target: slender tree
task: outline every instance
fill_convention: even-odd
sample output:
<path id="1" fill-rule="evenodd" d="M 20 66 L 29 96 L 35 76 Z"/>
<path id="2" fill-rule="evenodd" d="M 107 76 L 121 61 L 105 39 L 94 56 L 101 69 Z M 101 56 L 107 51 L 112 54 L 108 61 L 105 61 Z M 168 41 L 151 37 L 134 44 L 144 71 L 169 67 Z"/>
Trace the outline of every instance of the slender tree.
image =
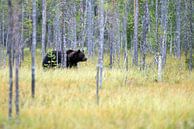
<path id="1" fill-rule="evenodd" d="M 13 118 L 12 117 L 12 100 L 13 92 L 12 94 L 13 90 L 13 77 L 12 62 L 12 49 L 13 37 L 12 39 L 13 31 L 13 15 L 12 4 L 12 0 L 8 0 L 8 5 L 9 21 L 9 31 L 8 31 L 9 33 L 8 50 L 9 66 L 9 102 L 8 109 L 9 107 L 8 114 L 9 119 Z"/>
<path id="2" fill-rule="evenodd" d="M 180 58 L 181 54 L 181 50 L 180 45 L 181 47 L 180 43 L 181 29 L 181 0 L 176 0 L 176 29 L 175 44 L 175 56 L 178 58 Z"/>
<path id="3" fill-rule="evenodd" d="M 138 0 L 134 0 L 134 43 L 133 47 L 134 47 L 133 59 L 133 63 L 134 65 L 138 65 L 138 24 L 139 10 L 139 4 Z"/>
<path id="4" fill-rule="evenodd" d="M 184 22 L 183 26 L 184 32 L 184 54 L 186 59 L 188 55 L 189 45 L 189 41 L 188 37 L 189 27 L 189 15 L 188 17 L 189 12 L 188 7 L 188 2 L 189 4 L 188 0 L 184 0 Z"/>
<path id="5" fill-rule="evenodd" d="M 172 29 L 172 21 L 170 24 L 170 39 L 171 37 L 170 42 L 170 55 L 172 55 L 172 50 L 173 44 L 173 40 L 172 36 L 173 38 Z"/>
<path id="6" fill-rule="evenodd" d="M 73 5 L 73 10 L 72 8 L 73 12 L 72 25 L 73 29 L 72 27 L 73 31 L 73 45 L 72 43 L 73 47 L 71 48 L 76 49 L 77 47 L 77 27 L 76 14 L 76 5 L 74 1 L 72 7 Z"/>
<path id="7" fill-rule="evenodd" d="M 32 26 L 33 24 L 32 29 L 33 29 L 32 32 L 32 46 L 31 50 L 32 62 L 32 80 L 31 84 L 32 96 L 34 99 L 35 95 L 35 65 L 36 51 L 36 0 L 32 0 L 32 23 L 33 21 Z"/>
<path id="8" fill-rule="evenodd" d="M 19 114 L 19 67 L 20 59 L 19 61 L 20 55 L 20 48 L 21 50 L 20 43 L 20 35 L 19 28 L 20 30 L 19 19 L 19 14 L 17 4 L 16 5 L 14 9 L 14 14 L 13 18 L 14 22 L 13 31 L 13 40 L 15 44 L 15 50 L 14 48 L 15 52 L 15 103 L 16 115 L 18 118 Z"/>
<path id="9" fill-rule="evenodd" d="M 46 0 L 42 0 L 42 59 L 43 61 L 46 51 L 46 47 L 45 43 L 46 35 Z"/>
<path id="10" fill-rule="evenodd" d="M 158 34 L 158 0 L 156 0 L 155 14 L 156 24 L 155 22 L 156 26 L 156 34 L 155 32 L 156 36 L 156 40 L 157 50 L 155 51 L 159 52 L 159 47 Z"/>
<path id="11" fill-rule="evenodd" d="M 113 61 L 113 47 L 114 37 L 113 28 L 111 27 L 109 31 L 109 40 L 110 54 L 110 69 L 112 69 Z M 111 26 L 112 26 L 112 25 L 111 24 Z"/>
<path id="12" fill-rule="evenodd" d="M 192 11 L 193 7 L 192 4 L 192 0 L 188 1 L 190 2 L 189 5 L 189 23 L 190 27 L 189 34 L 189 58 L 190 56 L 189 63 L 189 70 L 192 71 L 193 62 L 192 64 L 193 60 L 193 55 L 191 54 L 193 54 L 192 50 L 193 44 L 193 33 L 192 26 L 193 28 L 192 24 L 193 22 L 192 18 L 193 10 Z"/>
<path id="13" fill-rule="evenodd" d="M 65 23 L 66 19 L 65 10 L 63 6 L 63 10 L 62 15 L 63 13 L 62 18 L 62 34 L 63 40 L 61 49 L 62 53 L 62 57 L 61 55 L 62 59 L 62 67 L 65 68 L 66 66 L 66 56 L 67 58 L 66 51 L 66 21 Z M 63 0 L 64 4 L 65 7 L 66 1 L 67 0 Z"/>
<path id="14" fill-rule="evenodd" d="M 102 88 L 102 80 L 103 64 L 103 53 L 104 37 L 104 6 L 103 8 L 104 4 L 104 0 L 100 0 L 100 6 L 99 4 L 100 11 L 99 9 L 100 17 L 100 24 L 99 22 L 100 35 L 99 40 L 100 38 L 99 42 L 98 57 L 97 73 L 97 85 L 96 89 L 97 87 L 96 93 L 97 91 L 97 103 L 99 103 L 99 94 L 98 96 L 99 87 Z"/>
<path id="15" fill-rule="evenodd" d="M 3 6 L 4 5 L 4 0 L 1 1 L 1 4 L 2 4 L 2 13 L 1 14 L 2 14 L 2 42 L 4 47 L 5 46 L 7 51 L 7 41 L 5 42 L 5 11 L 4 11 L 4 7 Z M 4 54 L 4 68 L 6 66 L 6 54 Z M 6 46 L 5 45 L 6 45 Z M 6 52 L 5 53 L 6 53 Z"/>
<path id="16" fill-rule="evenodd" d="M 84 44 L 86 35 L 84 34 L 86 34 L 86 30 L 87 16 L 87 6 L 84 5 L 89 2 L 86 1 L 88 0 L 81 0 L 80 5 L 80 10 L 81 14 L 80 19 L 80 32 L 81 30 L 80 35 L 80 46 L 82 50 L 84 48 Z"/>
<path id="17" fill-rule="evenodd" d="M 162 55 L 162 66 L 163 68 L 166 62 L 166 54 L 167 44 L 166 46 L 167 38 L 167 22 L 168 18 L 167 20 L 168 10 L 168 6 L 167 8 L 168 4 L 168 1 L 166 0 L 162 0 L 161 3 L 161 23 L 163 34 L 162 32 L 161 41 L 162 39 L 160 46 L 160 52 Z"/>
<path id="18" fill-rule="evenodd" d="M 148 5 L 148 1 L 146 0 L 144 6 L 144 12 L 143 21 L 142 20 L 143 24 L 142 41 L 141 48 L 141 53 L 142 61 L 141 59 L 142 63 L 142 69 L 144 69 L 145 65 L 146 52 L 147 40 L 147 36 L 146 36 L 148 31 L 149 21 L 149 12 Z"/>
<path id="19" fill-rule="evenodd" d="M 24 60 L 24 44 L 25 46 L 24 41 L 24 0 L 22 0 L 22 5 L 21 9 L 22 7 L 21 16 L 22 14 L 21 18 L 22 16 L 21 23 L 21 44 L 20 42 L 21 48 L 20 61 L 21 64 L 21 58 L 23 62 Z"/>
<path id="20" fill-rule="evenodd" d="M 93 10 L 92 6 L 93 8 L 93 2 L 92 1 L 94 0 L 86 0 L 88 1 L 87 4 L 87 25 L 86 23 L 87 27 L 86 25 L 87 28 L 86 39 L 88 51 L 88 56 L 92 56 L 92 52 L 93 53 L 92 51 L 93 43 L 93 23 L 92 25 L 93 19 L 93 15 L 92 10 L 93 12 L 92 8 Z"/>
<path id="21" fill-rule="evenodd" d="M 124 49 L 124 61 L 126 70 L 128 70 L 128 52 L 127 37 L 127 20 L 129 9 L 129 0 L 127 0 L 126 5 L 125 3 L 125 8 L 124 13 L 125 11 L 123 19 L 123 35 Z"/>

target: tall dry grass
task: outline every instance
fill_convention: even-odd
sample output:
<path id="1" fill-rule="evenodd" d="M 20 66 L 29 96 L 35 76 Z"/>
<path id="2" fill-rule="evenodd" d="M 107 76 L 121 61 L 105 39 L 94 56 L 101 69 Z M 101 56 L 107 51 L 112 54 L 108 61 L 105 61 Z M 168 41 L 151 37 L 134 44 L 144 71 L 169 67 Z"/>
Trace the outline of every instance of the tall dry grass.
<path id="1" fill-rule="evenodd" d="M 36 95 L 35 99 L 31 99 L 31 80 L 30 57 L 29 53 L 26 53 L 26 58 L 20 69 L 20 117 L 18 121 L 13 117 L 13 121 L 8 121 L 7 115 L 8 109 L 8 68 L 0 69 L 0 129 L 194 129 L 194 72 L 189 73 L 184 63 L 184 59 L 178 61 L 172 58 L 168 58 L 164 73 L 164 78 L 163 82 L 157 82 L 157 70 L 152 65 L 144 71 L 140 71 L 138 68 L 130 66 L 128 72 L 122 69 L 122 62 L 118 67 L 117 62 L 111 71 L 108 67 L 108 56 L 105 57 L 105 64 L 103 78 L 103 87 L 100 91 L 100 105 L 96 105 L 95 87 L 96 65 L 96 58 L 91 58 L 88 62 L 80 64 L 78 69 L 60 69 L 42 70 L 39 52 L 37 56 L 36 73 Z M 152 56 L 148 60 L 152 61 Z"/>

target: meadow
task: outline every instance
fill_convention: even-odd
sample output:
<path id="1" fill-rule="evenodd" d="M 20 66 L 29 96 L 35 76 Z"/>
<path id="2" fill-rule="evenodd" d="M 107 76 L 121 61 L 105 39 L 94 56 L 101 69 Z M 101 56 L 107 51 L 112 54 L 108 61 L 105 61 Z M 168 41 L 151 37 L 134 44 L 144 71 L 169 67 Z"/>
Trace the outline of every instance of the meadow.
<path id="1" fill-rule="evenodd" d="M 139 70 L 139 68 L 129 65 L 129 72 L 125 71 L 122 64 L 118 68 L 118 62 L 114 64 L 113 69 L 108 68 L 109 60 L 107 55 L 104 59 L 103 86 L 100 90 L 100 102 L 98 106 L 96 103 L 96 82 L 95 78 L 96 74 L 96 57 L 90 59 L 84 63 L 80 63 L 78 69 L 60 69 L 42 70 L 40 52 L 38 50 L 36 61 L 36 91 L 34 100 L 31 97 L 31 63 L 30 54 L 26 52 L 25 59 L 20 69 L 20 115 L 19 119 L 15 119 L 15 111 L 13 113 L 13 118 L 10 122 L 8 119 L 8 67 L 2 68 L 0 70 L 0 129 L 194 129 L 194 72 L 189 72 L 185 64 L 184 58 L 177 60 L 172 57 L 168 56 L 166 65 L 164 71 L 163 82 L 157 82 L 157 69 L 152 66 L 143 71 Z M 150 62 L 152 61 L 152 57 L 150 57 Z M 130 56 L 128 61 L 131 61 Z"/>

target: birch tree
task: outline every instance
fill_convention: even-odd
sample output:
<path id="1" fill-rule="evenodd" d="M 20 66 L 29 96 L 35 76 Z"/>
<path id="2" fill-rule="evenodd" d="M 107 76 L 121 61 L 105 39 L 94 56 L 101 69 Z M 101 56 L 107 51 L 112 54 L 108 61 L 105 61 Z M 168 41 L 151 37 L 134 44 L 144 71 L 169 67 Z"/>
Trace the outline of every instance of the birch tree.
<path id="1" fill-rule="evenodd" d="M 22 0 L 22 5 L 21 9 L 22 7 L 21 12 L 21 18 L 22 16 L 21 23 L 21 44 L 20 42 L 21 48 L 20 61 L 20 65 L 21 63 L 21 58 L 23 62 L 24 60 L 24 46 L 25 48 L 24 44 L 25 46 L 24 41 L 24 0 Z"/>
<path id="2" fill-rule="evenodd" d="M 142 69 L 144 69 L 145 65 L 146 51 L 147 41 L 147 37 L 146 37 L 148 30 L 149 22 L 148 24 L 149 20 L 149 12 L 148 5 L 148 1 L 146 0 L 144 6 L 144 10 L 143 21 L 142 20 L 143 24 L 142 41 L 141 48 L 141 53 L 142 61 L 141 59 L 142 63 Z"/>
<path id="3" fill-rule="evenodd" d="M 133 47 L 134 47 L 133 59 L 133 63 L 134 65 L 138 65 L 138 24 L 139 10 L 139 5 L 138 0 L 134 0 L 134 43 Z"/>
<path id="4" fill-rule="evenodd" d="M 129 9 L 129 0 L 127 0 L 126 4 L 124 5 L 125 7 L 123 21 L 123 35 L 124 49 L 124 62 L 126 70 L 128 71 L 128 52 L 127 37 L 127 20 Z"/>
<path id="5" fill-rule="evenodd" d="M 167 0 L 162 0 L 161 3 L 161 26 L 162 30 L 161 41 L 162 39 L 160 46 L 160 51 L 162 55 L 162 66 L 163 68 L 166 62 L 166 54 L 167 44 L 166 46 L 167 38 L 167 26 L 168 20 L 167 22 L 168 18 L 167 20 L 168 10 L 168 4 Z"/>
<path id="6" fill-rule="evenodd" d="M 46 0 L 42 0 L 42 59 L 43 61 L 46 51 L 46 47 L 45 43 L 46 35 Z"/>
<path id="7" fill-rule="evenodd" d="M 77 27 L 76 14 L 76 5 L 74 1 L 72 7 L 73 5 L 73 10 L 72 8 L 73 12 L 72 25 L 73 29 L 72 27 L 73 31 L 73 47 L 71 48 L 76 49 L 77 47 Z"/>
<path id="8" fill-rule="evenodd" d="M 159 52 L 159 47 L 158 34 L 158 0 L 156 0 L 155 13 L 155 17 L 156 21 L 155 19 L 156 23 L 155 22 L 156 26 L 156 34 L 155 32 L 156 36 L 156 40 L 157 50 L 155 51 Z"/>
<path id="9" fill-rule="evenodd" d="M 34 99 L 35 95 L 35 66 L 36 52 L 36 0 L 32 0 L 32 23 L 33 21 L 32 25 L 33 23 L 32 30 L 33 28 L 32 33 L 32 46 L 31 50 L 32 64 L 32 70 L 31 68 L 32 72 L 32 74 L 31 78 L 32 76 L 31 84 L 32 96 Z"/>
<path id="10" fill-rule="evenodd" d="M 162 32 L 160 46 L 160 52 L 158 54 L 158 81 L 162 81 L 163 69 L 166 62 L 166 53 L 167 45 L 166 47 L 167 35 L 167 8 L 168 10 L 167 5 L 167 0 L 163 0 L 162 2 L 161 0 L 161 24 Z"/>
<path id="11" fill-rule="evenodd" d="M 65 23 L 66 20 L 65 9 L 63 6 L 63 8 L 62 12 L 63 10 L 62 15 L 62 36 L 63 38 L 61 50 L 62 52 L 62 57 L 61 55 L 62 59 L 62 67 L 65 68 L 66 68 L 66 55 L 67 57 L 66 52 L 66 21 Z M 64 2 L 64 7 L 66 3 L 66 0 L 62 1 Z"/>
<path id="12" fill-rule="evenodd" d="M 188 37 L 189 27 L 189 16 L 188 3 L 190 3 L 186 0 L 184 0 L 184 21 L 183 25 L 184 33 L 184 54 L 186 59 L 188 55 L 189 45 L 189 41 Z"/>
<path id="13" fill-rule="evenodd" d="M 99 25 L 100 33 L 99 42 L 98 57 L 97 73 L 97 91 L 96 89 L 97 95 L 97 103 L 99 103 L 99 94 L 98 96 L 99 87 L 102 88 L 102 80 L 103 64 L 103 53 L 104 37 L 104 6 L 103 8 L 104 4 L 104 0 L 100 0 L 99 8 L 100 8 L 99 12 L 100 16 L 100 21 Z"/>
<path id="14" fill-rule="evenodd" d="M 87 24 L 86 29 L 87 27 L 86 32 L 87 30 L 86 35 L 86 39 L 88 51 L 88 55 L 89 57 L 92 56 L 93 52 L 93 28 L 94 30 L 93 26 L 92 22 L 93 24 L 93 12 L 92 14 L 93 8 L 93 3 L 92 1 L 94 0 L 87 0 L 86 7 L 87 5 L 87 11 L 86 9 L 87 13 L 87 22 L 86 26 Z"/>
<path id="15" fill-rule="evenodd" d="M 190 0 L 189 3 L 189 23 L 190 27 L 189 34 L 189 58 L 190 56 L 189 63 L 189 70 L 192 71 L 193 63 L 192 64 L 193 60 L 193 55 L 191 54 L 193 54 L 192 50 L 193 44 L 193 33 L 192 26 L 193 28 L 192 24 L 193 22 L 192 18 L 193 10 L 192 11 L 193 7 L 192 4 L 192 0 Z"/>
<path id="16" fill-rule="evenodd" d="M 181 12 L 180 14 L 181 10 L 181 0 L 176 0 L 176 29 L 175 44 L 175 56 L 178 58 L 180 58 L 181 54 L 181 50 L 180 45 L 181 47 L 180 42 L 181 28 Z"/>
<path id="17" fill-rule="evenodd" d="M 86 35 L 85 36 L 86 31 L 86 27 L 87 17 L 87 8 L 86 10 L 87 6 L 85 7 L 86 2 L 87 4 L 87 0 L 81 0 L 80 5 L 80 10 L 81 14 L 80 19 L 80 46 L 82 50 L 84 48 L 84 44 Z"/>
<path id="18" fill-rule="evenodd" d="M 9 36 L 8 40 L 9 38 L 8 45 L 8 53 L 9 69 L 9 98 L 8 96 L 9 100 L 8 98 L 9 103 L 8 108 L 8 116 L 10 120 L 12 117 L 12 100 L 13 92 L 12 94 L 13 90 L 13 77 L 12 62 L 12 48 L 13 50 L 12 46 L 13 40 L 12 34 L 13 36 L 13 15 L 12 4 L 12 0 L 8 0 L 8 8 L 9 20 L 8 18 L 9 22 Z"/>
<path id="19" fill-rule="evenodd" d="M 19 67 L 20 59 L 19 61 L 20 57 L 20 48 L 21 50 L 20 43 L 20 39 L 21 41 L 20 36 L 21 36 L 20 33 L 19 15 L 18 8 L 20 7 L 16 6 L 18 5 L 17 3 L 15 7 L 14 9 L 14 13 L 13 18 L 14 22 L 13 29 L 13 40 L 15 44 L 15 49 L 14 47 L 15 51 L 15 103 L 16 115 L 18 118 L 19 114 Z"/>

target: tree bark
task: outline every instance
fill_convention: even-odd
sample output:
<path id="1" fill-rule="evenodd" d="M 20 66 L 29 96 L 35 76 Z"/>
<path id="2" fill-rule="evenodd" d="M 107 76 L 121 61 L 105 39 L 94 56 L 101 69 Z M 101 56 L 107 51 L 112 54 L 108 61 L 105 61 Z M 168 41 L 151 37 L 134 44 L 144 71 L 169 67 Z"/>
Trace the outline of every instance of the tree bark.
<path id="1" fill-rule="evenodd" d="M 100 33 L 99 42 L 98 57 L 98 66 L 96 66 L 100 68 L 96 68 L 100 71 L 97 71 L 98 75 L 97 75 L 99 78 L 99 80 L 97 80 L 100 88 L 102 88 L 102 81 L 103 65 L 103 54 L 104 38 L 104 6 L 103 8 L 104 4 L 104 0 L 100 0 L 100 4 L 99 6 L 100 10 L 99 14 L 100 12 L 100 21 L 99 25 Z"/>
<path id="2" fill-rule="evenodd" d="M 73 26 L 72 24 L 73 28 L 72 27 L 73 30 L 73 49 L 75 50 L 77 47 L 77 27 L 76 14 L 76 5 L 77 4 L 73 3 L 73 20 L 72 18 L 73 22 L 72 20 L 73 24 L 72 22 Z"/>
<path id="3" fill-rule="evenodd" d="M 181 0 L 176 0 L 176 4 L 177 2 L 176 7 L 176 34 L 175 39 L 176 37 L 175 42 L 175 55 L 179 60 L 181 56 L 180 40 L 181 26 L 181 15 L 180 17 L 181 13 L 180 15 L 181 9 L 180 11 L 181 5 Z"/>
<path id="4" fill-rule="evenodd" d="M 137 66 L 138 64 L 138 24 L 139 10 L 139 5 L 138 0 L 134 0 L 134 43 L 133 48 L 134 46 L 133 60 L 133 64 Z"/>
<path id="5" fill-rule="evenodd" d="M 61 55 L 62 59 L 62 67 L 64 68 L 68 67 L 65 65 L 67 64 L 66 61 L 67 63 L 66 56 L 67 58 L 66 51 L 66 21 L 65 23 L 66 18 L 65 11 L 63 7 L 62 23 L 63 27 L 62 25 L 62 34 L 63 40 L 61 49 L 62 53 L 62 57 Z M 66 4 L 66 0 L 64 0 L 64 4 Z"/>
<path id="6" fill-rule="evenodd" d="M 128 8 L 129 4 L 128 6 L 128 0 L 127 3 L 125 5 L 125 11 L 123 19 L 123 35 L 124 49 L 124 60 L 125 68 L 128 72 L 128 50 L 127 35 L 127 24 L 128 10 L 129 12 Z"/>
<path id="7" fill-rule="evenodd" d="M 20 45 L 21 41 L 20 37 L 21 39 L 20 32 L 19 16 L 19 14 L 17 5 L 16 3 L 16 7 L 14 9 L 13 22 L 14 20 L 13 33 L 13 40 L 15 44 L 14 48 L 15 52 L 15 102 L 16 116 L 19 117 L 19 73 L 20 55 L 21 46 Z"/>
<path id="8" fill-rule="evenodd" d="M 189 15 L 188 4 L 189 2 L 186 0 L 184 0 L 184 25 L 183 23 L 184 27 L 184 54 L 186 59 L 187 59 L 189 48 L 188 31 L 189 33 L 189 19 L 188 21 L 189 18 L 188 13 Z"/>
<path id="9" fill-rule="evenodd" d="M 193 44 L 193 33 L 192 26 L 193 28 L 192 23 L 193 23 L 192 16 L 193 12 L 192 11 L 193 7 L 192 4 L 192 0 L 188 1 L 190 2 L 189 5 L 189 13 L 190 11 L 189 15 L 190 13 L 189 18 L 189 23 L 190 27 L 189 34 L 190 32 L 189 39 L 190 37 L 189 42 L 189 58 L 190 56 L 189 63 L 189 70 L 192 71 L 193 63 L 193 55 L 191 54 L 193 54 L 192 50 Z"/>
<path id="10" fill-rule="evenodd" d="M 42 59 L 43 61 L 46 51 L 46 47 L 45 43 L 46 35 L 46 0 L 42 0 Z"/>
<path id="11" fill-rule="evenodd" d="M 149 12 L 148 5 L 148 1 L 146 0 L 144 6 L 144 11 L 143 22 L 143 26 L 142 39 L 141 50 L 142 64 L 141 68 L 144 69 L 145 67 L 145 63 L 146 53 L 147 39 L 147 35 L 149 23 L 149 19 L 148 21 L 149 17 Z"/>
<path id="12" fill-rule="evenodd" d="M 12 0 L 8 0 L 8 5 L 9 21 L 9 36 L 8 40 L 9 38 L 8 47 L 8 56 L 9 60 L 8 58 L 9 62 L 9 100 L 8 98 L 9 103 L 8 108 L 9 108 L 8 111 L 8 118 L 11 119 L 12 117 L 12 100 L 13 92 L 12 94 L 13 90 L 13 77 L 12 62 L 12 51 L 13 35 L 13 15 L 12 4 Z"/>
<path id="13" fill-rule="evenodd" d="M 92 10 L 93 12 L 92 7 L 92 2 L 93 4 L 92 0 L 88 0 L 87 7 L 87 27 L 86 25 L 87 29 L 87 33 L 85 34 L 87 34 L 86 38 L 87 38 L 86 42 L 87 40 L 88 55 L 89 57 L 92 56 L 93 52 L 92 51 L 93 47 L 92 49 L 93 45 L 93 23 L 92 25 L 93 18 L 92 13 L 93 15 Z"/>
<path id="14" fill-rule="evenodd" d="M 163 32 L 161 37 L 162 39 L 160 47 L 160 51 L 162 55 L 162 64 L 163 68 L 166 62 L 166 53 L 167 45 L 166 47 L 167 37 L 167 24 L 168 18 L 167 20 L 168 11 L 168 7 L 167 7 L 168 5 L 167 0 L 163 0 L 162 2 L 161 0 L 161 20 L 162 30 Z"/>
<path id="15" fill-rule="evenodd" d="M 31 51 L 32 61 L 32 79 L 31 86 L 32 90 L 31 88 L 32 92 L 32 98 L 36 97 L 35 96 L 35 66 L 36 52 L 36 0 L 32 0 L 32 23 L 33 21 L 32 26 L 33 24 L 32 29 L 33 29 L 32 32 L 32 47 Z"/>
<path id="16" fill-rule="evenodd" d="M 155 11 L 156 23 L 156 34 L 155 32 L 156 36 L 156 42 L 157 48 L 156 52 L 160 52 L 159 51 L 160 46 L 159 48 L 160 44 L 159 46 L 158 35 L 158 0 L 156 0 L 156 5 L 155 9 L 156 7 Z"/>

